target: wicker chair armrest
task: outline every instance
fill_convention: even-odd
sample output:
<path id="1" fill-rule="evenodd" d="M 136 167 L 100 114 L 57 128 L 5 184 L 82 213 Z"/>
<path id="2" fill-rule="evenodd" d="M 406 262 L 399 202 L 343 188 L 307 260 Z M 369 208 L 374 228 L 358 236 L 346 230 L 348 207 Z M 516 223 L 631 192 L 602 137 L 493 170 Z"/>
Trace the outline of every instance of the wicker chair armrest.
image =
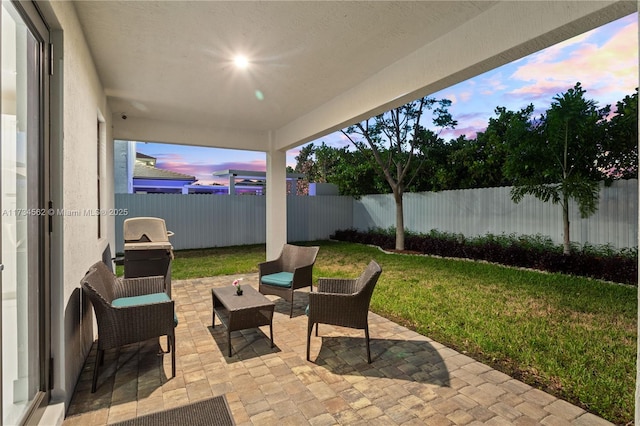
<path id="1" fill-rule="evenodd" d="M 273 274 L 278 272 L 282 272 L 281 262 L 279 258 L 275 260 L 263 262 L 258 264 L 259 272 L 259 276 L 261 277 L 265 275 Z"/>
<path id="2" fill-rule="evenodd" d="M 313 264 L 297 267 L 293 270 L 293 281 L 292 285 L 294 289 L 312 285 L 313 279 Z"/>
<path id="3" fill-rule="evenodd" d="M 325 293 L 351 294 L 355 293 L 355 289 L 356 279 L 342 278 L 318 278 L 318 292 Z"/>
<path id="4" fill-rule="evenodd" d="M 114 288 L 115 298 L 137 296 L 148 294 L 165 292 L 164 283 L 164 276 L 149 276 L 151 277 L 127 278 L 118 278 Z"/>

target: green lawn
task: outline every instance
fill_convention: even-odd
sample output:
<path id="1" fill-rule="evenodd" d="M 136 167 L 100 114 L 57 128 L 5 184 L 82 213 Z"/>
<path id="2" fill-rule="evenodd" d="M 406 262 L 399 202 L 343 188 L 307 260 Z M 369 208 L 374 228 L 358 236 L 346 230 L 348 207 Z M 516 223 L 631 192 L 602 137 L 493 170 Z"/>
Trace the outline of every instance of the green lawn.
<path id="1" fill-rule="evenodd" d="M 314 271 L 314 279 L 321 276 L 356 277 L 372 258 L 382 265 L 383 272 L 373 296 L 371 310 L 521 380 L 578 405 L 617 424 L 633 421 L 637 340 L 637 288 L 612 284 L 589 279 L 514 269 L 484 263 L 417 256 L 385 254 L 374 248 L 357 244 L 333 242 L 317 242 L 321 247 Z M 180 279 L 226 274 L 257 272 L 257 263 L 265 259 L 264 245 L 249 246 L 176 252 L 171 278 Z"/>

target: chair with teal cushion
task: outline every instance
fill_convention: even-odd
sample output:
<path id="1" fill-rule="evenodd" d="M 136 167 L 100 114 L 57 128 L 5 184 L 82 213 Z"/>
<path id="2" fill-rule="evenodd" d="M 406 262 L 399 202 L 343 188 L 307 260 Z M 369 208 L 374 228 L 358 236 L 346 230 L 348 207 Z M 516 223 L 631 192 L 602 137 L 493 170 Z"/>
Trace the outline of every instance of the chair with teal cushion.
<path id="1" fill-rule="evenodd" d="M 293 314 L 293 303 L 295 290 L 309 286 L 311 291 L 313 291 L 312 282 L 312 277 L 313 267 L 320 247 L 314 246 L 308 247 L 285 244 L 278 258 L 274 260 L 265 262 L 259 264 L 259 292 L 265 295 L 275 295 L 283 298 L 291 304 L 290 313 L 291 318 Z"/>
<path id="2" fill-rule="evenodd" d="M 103 363 L 105 350 L 147 340 L 167 335 L 168 352 L 172 354 L 172 377 L 175 377 L 175 328 L 177 324 L 175 313 L 175 302 L 164 292 L 165 284 L 163 276 L 123 279 L 117 278 L 106 266 L 103 262 L 97 262 L 89 270 L 81 281 L 83 291 L 87 294 L 94 308 L 98 327 L 97 353 L 92 385 L 92 393 L 96 391 L 99 374 L 99 366 Z"/>
<path id="3" fill-rule="evenodd" d="M 141 305 L 164 302 L 170 301 L 171 300 L 167 294 L 163 292 L 164 293 L 153 293 L 144 295 L 120 298 L 113 300 L 112 305 L 115 307 L 125 307 Z M 176 327 L 178 324 L 178 320 L 176 315 L 174 313 L 174 323 Z"/>

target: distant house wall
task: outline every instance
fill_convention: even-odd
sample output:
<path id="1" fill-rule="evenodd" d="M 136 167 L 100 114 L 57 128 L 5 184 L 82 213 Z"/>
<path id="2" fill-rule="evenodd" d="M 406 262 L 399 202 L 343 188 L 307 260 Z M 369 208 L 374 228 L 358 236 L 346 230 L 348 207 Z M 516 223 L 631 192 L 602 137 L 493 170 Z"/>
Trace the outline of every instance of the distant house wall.
<path id="1" fill-rule="evenodd" d="M 174 193 L 181 194 L 184 186 L 189 184 L 193 181 L 185 181 L 162 179 L 142 179 L 134 178 L 133 181 L 134 192 L 139 193 L 139 192 L 158 193 Z"/>
<path id="2" fill-rule="evenodd" d="M 309 196 L 314 196 L 339 195 L 339 189 L 337 185 L 329 183 L 315 183 L 311 182 L 313 183 L 309 183 Z"/>
<path id="3" fill-rule="evenodd" d="M 562 241 L 561 207 L 528 196 L 518 205 L 511 201 L 508 187 L 405 194 L 405 221 L 407 229 L 414 232 L 427 233 L 433 229 L 472 236 L 491 234 L 546 235 L 559 245 Z M 266 238 L 265 219 L 265 197 L 253 196 L 230 196 L 155 194 L 116 194 L 116 206 L 118 210 L 126 209 L 128 214 L 116 217 L 116 248 L 119 253 L 123 250 L 122 225 L 125 218 L 138 216 L 153 216 L 165 218 L 168 228 L 176 234 L 170 239 L 175 249 L 187 249 L 265 243 Z M 372 228 L 387 228 L 395 226 L 395 204 L 391 194 L 365 196 L 358 200 L 345 196 L 287 197 L 287 241 L 310 241 L 328 239 L 336 230 L 354 228 L 365 230 Z M 571 207 L 571 240 L 578 243 L 609 244 L 618 248 L 637 246 L 638 180 L 617 181 L 610 187 L 602 187 L 598 213 L 587 219 L 581 219 L 575 206 Z"/>

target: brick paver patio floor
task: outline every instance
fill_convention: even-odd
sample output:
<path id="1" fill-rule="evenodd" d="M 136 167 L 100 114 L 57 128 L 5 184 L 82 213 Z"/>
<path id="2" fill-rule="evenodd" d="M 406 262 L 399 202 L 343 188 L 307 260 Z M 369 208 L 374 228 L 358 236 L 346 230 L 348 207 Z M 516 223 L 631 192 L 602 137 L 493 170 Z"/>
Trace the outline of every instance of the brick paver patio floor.
<path id="1" fill-rule="evenodd" d="M 104 425 L 225 394 L 237 425 L 332 425 L 336 424 L 421 425 L 606 425 L 610 423 L 575 406 L 523 383 L 380 316 L 370 313 L 372 364 L 367 364 L 363 331 L 321 325 L 319 337 L 312 336 L 311 362 L 306 362 L 306 341 L 307 319 L 304 313 L 307 298 L 304 292 L 297 292 L 293 318 L 289 318 L 288 304 L 279 298 L 267 296 L 276 302 L 274 318 L 274 348 L 270 347 L 267 327 L 232 333 L 233 357 L 227 357 L 226 332 L 217 319 L 215 328 L 211 327 L 212 311 L 211 288 L 230 284 L 237 276 L 173 281 L 173 293 L 178 317 L 176 378 L 171 378 L 171 355 L 158 355 L 158 339 L 106 352 L 96 394 L 90 392 L 96 349 L 91 351 L 78 383 L 63 426 Z M 244 275 L 243 284 L 257 287 L 257 274 Z M 166 349 L 166 338 L 159 340 Z"/>

